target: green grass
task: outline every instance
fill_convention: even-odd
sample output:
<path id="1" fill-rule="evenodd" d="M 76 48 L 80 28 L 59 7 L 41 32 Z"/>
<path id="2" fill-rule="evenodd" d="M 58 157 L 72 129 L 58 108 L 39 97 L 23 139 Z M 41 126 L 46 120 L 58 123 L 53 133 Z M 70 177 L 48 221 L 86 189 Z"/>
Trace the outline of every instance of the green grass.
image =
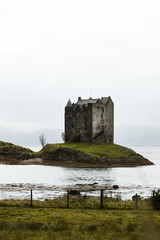
<path id="1" fill-rule="evenodd" d="M 98 145 L 91 145 L 87 143 L 84 143 L 80 142 L 78 143 L 74 143 L 48 144 L 38 153 L 41 154 L 42 154 L 54 152 L 56 150 L 60 147 L 79 151 L 93 157 L 108 157 L 111 159 L 120 158 L 122 157 L 126 158 L 131 156 L 135 156 L 138 154 L 132 150 L 128 148 L 124 147 L 114 144 L 108 144 L 106 143 Z"/>
<path id="2" fill-rule="evenodd" d="M 32 151 L 30 149 L 15 145 L 14 144 L 0 141 L 0 155 L 9 155 L 16 156 L 16 157 L 20 155 L 23 155 L 32 153 Z"/>
<path id="3" fill-rule="evenodd" d="M 81 142 L 77 143 L 69 143 L 51 144 L 47 144 L 42 150 L 37 153 L 33 153 L 30 149 L 15 145 L 14 144 L 0 141 L 0 153 L 1 155 L 5 155 L 22 156 L 22 157 L 26 155 L 32 153 L 34 155 L 39 155 L 39 156 L 47 153 L 51 153 L 58 149 L 59 147 L 63 148 L 67 148 L 69 150 L 76 150 L 86 154 L 89 156 L 96 157 L 107 157 L 111 158 L 122 157 L 128 157 L 132 155 L 136 155 L 136 154 L 133 150 L 114 144 L 106 144 L 106 143 L 98 145 L 89 145 L 91 144 Z"/>
<path id="4" fill-rule="evenodd" d="M 77 204 L 78 198 L 72 198 L 71 203 L 72 209 L 60 208 L 55 208 L 51 207 L 52 201 L 50 200 L 42 202 L 34 201 L 34 207 L 30 208 L 22 204 L 28 204 L 27 200 L 15 202 L 18 205 L 8 206 L 15 201 L 12 200 L 6 201 L 8 205 L 0 207 L 0 240 L 26 240 L 33 239 L 48 240 L 52 239 L 59 240 L 75 239 L 80 240 L 94 240 L 92 239 L 108 240 L 159 240 L 160 232 L 160 211 L 153 211 L 146 201 L 143 201 L 143 204 L 139 203 L 139 208 L 135 209 L 134 207 L 126 208 L 125 204 L 132 204 L 128 202 L 119 201 L 117 208 L 107 208 L 100 210 L 97 204 L 97 209 L 88 208 L 86 209 L 83 208 L 83 202 Z M 90 206 L 94 204 L 90 201 L 96 199 L 89 199 Z M 58 205 L 58 198 L 57 203 Z"/>
<path id="5" fill-rule="evenodd" d="M 89 155 L 92 156 L 96 156 L 101 157 L 103 156 L 112 158 L 121 157 L 127 157 L 131 155 L 136 153 L 132 150 L 115 144 L 106 144 L 106 143 L 98 145 L 90 145 L 86 143 L 77 143 L 79 144 L 73 143 L 66 143 L 62 145 L 62 147 L 66 147 L 78 150 L 83 151 Z"/>
<path id="6" fill-rule="evenodd" d="M 99 209 L 100 207 L 100 198 L 98 197 L 92 197 L 86 196 L 80 195 L 82 196 L 74 196 L 76 197 L 71 196 L 69 202 L 69 207 L 73 209 Z M 122 200 L 118 198 L 104 197 L 104 209 L 119 209 L 117 210 L 126 209 L 136 209 L 136 206 L 135 201 L 128 200 L 126 201 L 122 201 Z M 44 201 L 33 200 L 33 207 L 43 208 L 47 207 L 48 208 L 66 208 L 67 204 L 66 195 L 62 197 L 57 198 L 50 200 L 49 198 Z M 1 200 L 0 203 L 0 207 L 30 207 L 30 200 L 16 200 L 10 199 L 12 200 Z M 149 200 L 139 200 L 138 203 L 138 209 L 145 210 L 151 209 L 151 205 Z"/>

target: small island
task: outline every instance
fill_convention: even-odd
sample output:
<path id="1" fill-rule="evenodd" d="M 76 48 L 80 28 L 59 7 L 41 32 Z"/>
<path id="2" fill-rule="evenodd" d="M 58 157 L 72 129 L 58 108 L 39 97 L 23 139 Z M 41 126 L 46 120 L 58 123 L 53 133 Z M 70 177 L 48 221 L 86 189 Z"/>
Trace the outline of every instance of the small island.
<path id="1" fill-rule="evenodd" d="M 40 158 L 43 159 L 42 163 L 50 165 L 74 167 L 128 167 L 148 165 L 153 165 L 153 163 L 134 151 L 128 148 L 124 147 L 114 144 L 110 144 L 106 143 L 97 145 L 92 145 L 85 143 L 77 142 L 79 143 L 50 144 L 48 144 L 38 153 L 37 153 Z"/>
<path id="2" fill-rule="evenodd" d="M 87 143 L 80 143 L 82 142 L 75 143 L 53 144 L 47 144 L 42 150 L 38 152 L 34 152 L 30 149 L 21 147 L 10 143 L 6 143 L 1 141 L 0 144 L 0 164 L 37 164 L 58 166 L 75 167 L 131 167 L 149 165 L 153 165 L 153 163 L 134 151 L 128 148 L 124 147 L 114 144 L 107 143 L 96 145 L 91 145 Z"/>

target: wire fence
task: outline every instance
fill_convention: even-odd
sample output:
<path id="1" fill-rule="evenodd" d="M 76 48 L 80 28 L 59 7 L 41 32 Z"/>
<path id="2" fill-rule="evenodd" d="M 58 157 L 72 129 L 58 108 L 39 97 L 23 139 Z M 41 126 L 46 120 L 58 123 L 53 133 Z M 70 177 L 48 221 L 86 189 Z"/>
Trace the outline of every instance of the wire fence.
<path id="1" fill-rule="evenodd" d="M 29 190 L 27 199 L 19 200 L 14 199 L 10 199 L 0 200 L 0 206 L 24 206 L 33 208 L 34 207 L 43 207 L 64 208 L 98 208 L 102 209 L 113 208 L 134 208 L 136 209 L 142 206 L 142 203 L 146 202 L 136 193 L 132 198 L 132 200 L 123 200 L 121 199 L 121 195 L 117 192 L 110 192 L 106 190 L 102 189 L 96 190 L 98 194 L 96 195 L 98 196 L 87 196 L 88 193 L 91 193 L 91 191 L 82 191 L 71 189 L 73 190 L 66 190 L 61 197 L 53 197 L 53 199 L 45 199 L 41 201 L 34 199 L 34 191 L 35 190 L 31 189 Z M 26 204 L 22 204 L 20 203 L 25 203 Z"/>

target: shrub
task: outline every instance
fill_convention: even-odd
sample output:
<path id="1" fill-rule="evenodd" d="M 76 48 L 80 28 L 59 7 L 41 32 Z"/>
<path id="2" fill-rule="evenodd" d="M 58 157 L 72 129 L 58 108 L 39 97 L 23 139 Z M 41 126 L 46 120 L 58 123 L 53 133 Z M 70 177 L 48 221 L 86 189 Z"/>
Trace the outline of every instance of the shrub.
<path id="1" fill-rule="evenodd" d="M 150 199 L 151 199 L 151 203 L 154 209 L 160 209 L 160 189 L 155 189 L 153 190 L 152 191 L 152 195 Z"/>

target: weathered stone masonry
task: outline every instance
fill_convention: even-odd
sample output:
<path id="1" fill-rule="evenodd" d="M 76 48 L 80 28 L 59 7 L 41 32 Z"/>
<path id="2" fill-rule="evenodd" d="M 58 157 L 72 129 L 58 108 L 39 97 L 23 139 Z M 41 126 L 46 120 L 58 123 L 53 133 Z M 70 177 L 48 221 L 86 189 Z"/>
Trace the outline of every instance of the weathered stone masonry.
<path id="1" fill-rule="evenodd" d="M 79 96 L 77 104 L 72 104 L 70 100 L 68 102 L 65 108 L 65 142 L 79 141 L 86 142 L 95 143 L 99 143 L 108 142 L 113 143 L 114 139 L 114 105 L 111 97 L 103 97 L 100 99 L 81 99 Z"/>

